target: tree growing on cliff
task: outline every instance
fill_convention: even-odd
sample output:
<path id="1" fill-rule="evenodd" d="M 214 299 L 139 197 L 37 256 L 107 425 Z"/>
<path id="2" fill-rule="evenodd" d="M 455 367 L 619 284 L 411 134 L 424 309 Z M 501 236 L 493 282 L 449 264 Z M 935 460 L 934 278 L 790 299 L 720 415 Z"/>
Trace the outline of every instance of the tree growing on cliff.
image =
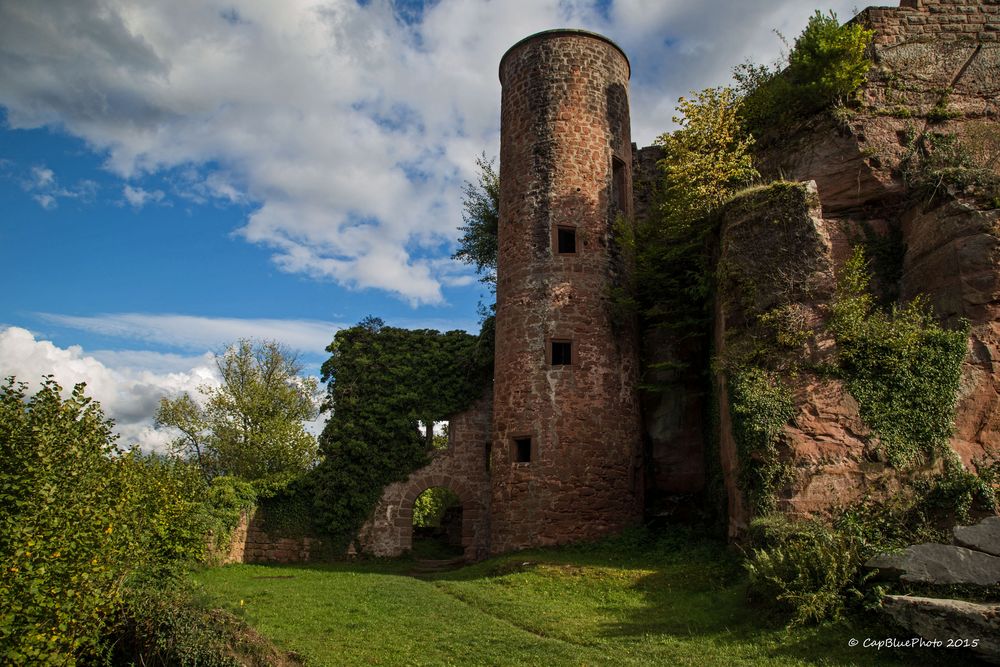
<path id="1" fill-rule="evenodd" d="M 750 151 L 754 139 L 744 132 L 739 118 L 740 100 L 729 88 L 705 89 L 690 99 L 680 98 L 674 121 L 680 128 L 660 136 L 656 142 L 664 149 L 664 156 L 658 164 L 662 173 L 656 213 L 640 224 L 636 238 L 636 295 L 640 315 L 652 326 L 669 326 L 682 336 L 689 331 L 700 330 L 707 316 L 705 308 L 709 279 L 705 238 L 714 229 L 710 215 L 726 198 L 758 177 Z"/>
<path id="2" fill-rule="evenodd" d="M 316 438 L 304 430 L 304 422 L 317 416 L 314 398 L 317 388 L 317 379 L 301 376 L 302 368 L 295 355 L 273 341 L 254 342 L 246 339 L 236 342 L 215 359 L 222 381 L 219 387 L 205 385 L 197 388 L 203 399 L 201 404 L 186 393 L 174 399 L 162 398 L 156 417 L 158 426 L 176 428 L 180 434 L 172 443 L 173 451 L 180 456 L 197 461 L 207 479 L 222 475 L 231 475 L 261 485 L 283 482 L 313 466 L 317 453 Z"/>
<path id="3" fill-rule="evenodd" d="M 853 23 L 841 26 L 835 13 L 824 14 L 817 10 L 792 46 L 786 63 L 780 62 L 770 67 L 748 61 L 734 68 L 733 73 L 743 105 L 741 114 L 749 131 L 758 134 L 848 99 L 863 83 L 872 63 L 866 53 L 875 32 Z"/>

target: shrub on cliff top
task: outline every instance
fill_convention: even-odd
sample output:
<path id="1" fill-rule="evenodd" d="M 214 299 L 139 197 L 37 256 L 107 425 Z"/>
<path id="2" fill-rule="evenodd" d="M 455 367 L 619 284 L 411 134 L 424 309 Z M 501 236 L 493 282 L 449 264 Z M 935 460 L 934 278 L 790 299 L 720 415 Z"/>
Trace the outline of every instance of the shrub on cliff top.
<path id="1" fill-rule="evenodd" d="M 803 117 L 846 99 L 860 87 L 871 65 L 865 51 L 875 33 L 857 24 L 841 25 L 833 11 L 826 15 L 817 10 L 795 42 L 788 56 L 787 68 L 779 64 L 769 67 L 748 62 L 734 68 L 733 75 L 744 101 L 742 116 L 748 129 L 756 134 L 798 118 Z"/>

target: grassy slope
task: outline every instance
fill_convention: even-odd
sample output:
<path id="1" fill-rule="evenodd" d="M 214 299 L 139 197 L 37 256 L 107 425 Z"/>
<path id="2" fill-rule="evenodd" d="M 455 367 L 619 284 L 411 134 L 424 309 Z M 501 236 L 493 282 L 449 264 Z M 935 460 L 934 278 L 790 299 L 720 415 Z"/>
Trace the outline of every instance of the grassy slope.
<path id="1" fill-rule="evenodd" d="M 424 581 L 406 576 L 407 561 L 305 566 L 232 566 L 200 572 L 196 577 L 211 602 L 240 614 L 281 646 L 305 655 L 311 665 L 645 665 L 803 665 L 904 664 L 885 651 L 847 647 L 849 638 L 894 636 L 884 629 L 840 624 L 786 631 L 778 621 L 745 604 L 745 581 L 736 559 L 717 544 L 661 543 L 657 545 L 620 540 L 584 547 L 525 552 L 488 561 Z M 912 648 L 900 657 L 916 664 L 933 664 L 947 653 Z"/>

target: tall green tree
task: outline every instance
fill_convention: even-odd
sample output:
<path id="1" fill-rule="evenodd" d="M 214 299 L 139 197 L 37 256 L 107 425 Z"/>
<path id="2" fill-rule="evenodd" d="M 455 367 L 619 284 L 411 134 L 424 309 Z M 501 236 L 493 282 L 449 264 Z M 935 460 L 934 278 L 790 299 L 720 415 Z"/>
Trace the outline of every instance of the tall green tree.
<path id="1" fill-rule="evenodd" d="M 665 151 L 659 165 L 662 175 L 658 196 L 658 211 L 638 227 L 636 249 L 636 281 L 639 310 L 648 325 L 671 327 L 681 334 L 701 331 L 707 317 L 706 303 L 710 282 L 706 237 L 715 230 L 711 214 L 735 191 L 750 184 L 758 176 L 752 157 L 753 138 L 744 132 L 739 118 L 741 100 L 729 88 L 712 88 L 696 93 L 693 98 L 680 98 L 673 121 L 679 126 L 675 131 L 663 134 L 656 141 Z"/>
<path id="2" fill-rule="evenodd" d="M 207 478 L 223 475 L 231 475 L 262 486 L 287 481 L 311 467 L 316 462 L 317 450 L 316 438 L 305 430 L 304 423 L 317 415 L 314 399 L 317 389 L 317 379 L 302 376 L 302 367 L 296 356 L 273 341 L 254 342 L 243 338 L 215 358 L 222 382 L 219 386 L 204 385 L 198 388 L 202 401 L 197 401 L 186 393 L 174 399 L 162 398 L 156 417 L 158 426 L 175 428 L 181 433 L 172 444 L 174 453 L 197 462 Z"/>
<path id="3" fill-rule="evenodd" d="M 488 160 L 485 152 L 475 160 L 478 171 L 476 183 L 468 181 L 463 186 L 463 219 L 464 225 L 459 228 L 462 234 L 459 240 L 459 247 L 452 257 L 474 266 L 482 281 L 495 290 L 497 266 L 500 186 L 499 175 L 494 166 L 494 160 Z"/>

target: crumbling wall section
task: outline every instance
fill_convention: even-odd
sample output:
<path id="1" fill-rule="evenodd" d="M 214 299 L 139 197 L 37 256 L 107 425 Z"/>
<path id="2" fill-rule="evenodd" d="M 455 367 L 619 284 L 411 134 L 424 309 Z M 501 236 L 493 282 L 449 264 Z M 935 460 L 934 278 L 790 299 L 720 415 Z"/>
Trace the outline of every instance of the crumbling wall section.
<path id="1" fill-rule="evenodd" d="M 434 453 L 429 464 L 409 475 L 407 479 L 387 486 L 371 515 L 359 532 L 356 544 L 357 551 L 378 556 L 398 556 L 411 549 L 413 532 L 412 515 L 414 502 L 421 493 L 431 487 L 446 487 L 457 495 L 462 504 L 462 543 L 465 557 L 470 560 L 482 559 L 488 553 L 490 486 L 489 458 L 492 409 L 492 393 L 488 392 L 465 411 L 452 416 L 449 421 L 448 448 Z"/>

